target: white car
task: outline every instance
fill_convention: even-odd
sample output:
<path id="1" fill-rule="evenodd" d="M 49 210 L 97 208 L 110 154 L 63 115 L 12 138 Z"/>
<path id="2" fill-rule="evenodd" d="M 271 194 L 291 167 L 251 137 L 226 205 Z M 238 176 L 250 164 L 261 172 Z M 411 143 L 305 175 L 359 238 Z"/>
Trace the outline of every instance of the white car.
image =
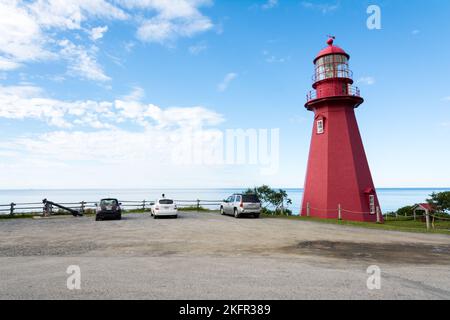
<path id="1" fill-rule="evenodd" d="M 178 216 L 178 211 L 177 206 L 174 201 L 175 200 L 165 198 L 161 198 L 156 201 L 155 202 L 151 207 L 151 214 L 155 219 L 159 217 L 170 217 L 177 218 Z"/>

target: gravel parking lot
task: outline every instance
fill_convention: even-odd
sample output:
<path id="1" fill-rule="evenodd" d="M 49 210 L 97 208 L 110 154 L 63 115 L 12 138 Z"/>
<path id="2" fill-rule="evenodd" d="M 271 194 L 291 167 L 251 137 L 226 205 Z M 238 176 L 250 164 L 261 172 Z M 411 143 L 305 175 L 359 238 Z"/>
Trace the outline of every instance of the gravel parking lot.
<path id="1" fill-rule="evenodd" d="M 122 221 L 95 222 L 93 217 L 0 220 L 0 299 L 306 299 L 450 299 L 450 237 L 445 235 L 418 234 L 366 229 L 293 220 L 264 218 L 258 219 L 237 219 L 213 213 L 181 213 L 179 219 L 155 219 L 143 214 L 125 215 Z M 69 290 L 66 285 L 68 275 L 66 271 L 69 265 L 78 265 L 81 270 L 81 290 Z M 366 283 L 369 276 L 366 271 L 371 264 L 381 267 L 381 290 L 368 290 Z"/>

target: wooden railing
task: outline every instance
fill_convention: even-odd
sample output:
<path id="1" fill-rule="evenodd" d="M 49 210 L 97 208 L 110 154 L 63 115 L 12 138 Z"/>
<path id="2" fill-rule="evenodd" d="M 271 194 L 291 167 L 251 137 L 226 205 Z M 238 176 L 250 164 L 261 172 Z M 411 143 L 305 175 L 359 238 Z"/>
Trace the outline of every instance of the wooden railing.
<path id="1" fill-rule="evenodd" d="M 48 210 L 43 202 L 17 203 L 12 202 L 8 204 L 0 204 L 0 215 L 21 215 L 25 214 L 40 215 Z M 173 200 L 179 208 L 193 207 L 199 209 L 203 207 L 210 209 L 220 209 L 221 200 L 205 200 L 197 199 L 195 200 Z M 118 200 L 122 203 L 121 207 L 125 210 L 150 210 L 151 205 L 156 201 L 152 200 Z M 77 210 L 83 212 L 90 209 L 95 210 L 99 201 L 62 202 L 53 202 L 73 210 Z"/>

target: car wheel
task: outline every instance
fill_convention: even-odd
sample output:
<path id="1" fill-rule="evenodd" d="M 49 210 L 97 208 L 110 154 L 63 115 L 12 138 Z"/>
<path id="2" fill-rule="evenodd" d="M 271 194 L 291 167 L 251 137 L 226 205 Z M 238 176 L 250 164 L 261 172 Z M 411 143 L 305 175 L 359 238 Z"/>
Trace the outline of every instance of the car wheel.
<path id="1" fill-rule="evenodd" d="M 98 217 L 96 217 L 95 221 L 100 221 L 102 220 Z"/>
<path id="2" fill-rule="evenodd" d="M 155 219 L 159 218 L 155 215 L 153 215 L 154 219 Z"/>
<path id="3" fill-rule="evenodd" d="M 254 218 L 256 219 L 260 218 L 260 214 L 254 214 Z"/>
<path id="4" fill-rule="evenodd" d="M 223 207 L 220 207 L 220 213 L 221 215 L 225 215 Z"/>
<path id="5" fill-rule="evenodd" d="M 240 218 L 240 216 L 237 209 L 235 207 L 234 212 L 234 217 L 236 218 Z"/>

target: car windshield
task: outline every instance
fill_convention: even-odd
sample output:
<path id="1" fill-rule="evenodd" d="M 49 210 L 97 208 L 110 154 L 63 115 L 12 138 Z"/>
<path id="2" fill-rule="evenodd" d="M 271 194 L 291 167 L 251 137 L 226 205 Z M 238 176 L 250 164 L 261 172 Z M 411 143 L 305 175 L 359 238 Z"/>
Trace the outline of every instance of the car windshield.
<path id="1" fill-rule="evenodd" d="M 175 203 L 172 201 L 174 200 L 166 199 L 161 199 L 163 200 L 159 200 L 159 204 L 167 205 Z"/>
<path id="2" fill-rule="evenodd" d="M 258 197 L 257 196 L 257 195 L 252 194 L 254 195 L 243 195 L 242 198 L 242 202 L 249 203 L 258 203 L 260 202 Z"/>
<path id="3" fill-rule="evenodd" d="M 116 206 L 117 204 L 117 200 L 113 199 L 103 199 L 105 200 L 101 200 L 101 206 Z"/>

